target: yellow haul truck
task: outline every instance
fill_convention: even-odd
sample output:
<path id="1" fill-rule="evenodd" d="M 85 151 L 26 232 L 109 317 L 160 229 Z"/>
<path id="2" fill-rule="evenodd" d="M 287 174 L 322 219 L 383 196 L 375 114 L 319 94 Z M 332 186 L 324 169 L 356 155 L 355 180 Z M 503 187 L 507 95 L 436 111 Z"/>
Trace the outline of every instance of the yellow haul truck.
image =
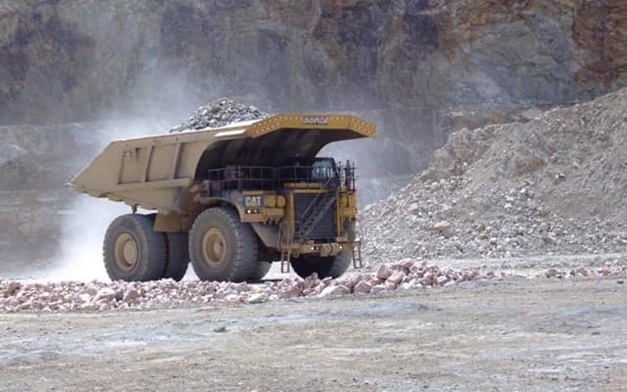
<path id="1" fill-rule="evenodd" d="M 166 278 L 181 280 L 190 261 L 199 279 L 237 282 L 258 280 L 264 277 L 273 262 L 280 261 L 282 270 L 292 269 L 303 278 L 315 272 L 321 277 L 337 277 L 343 274 L 354 260 L 357 267 L 361 261 L 355 230 L 357 209 L 354 166 L 351 162 L 339 163 L 330 158 L 315 157 L 325 145 L 338 141 L 376 136 L 375 125 L 350 115 L 279 114 L 265 119 L 215 128 L 114 141 L 77 175 L 68 184 L 79 192 L 123 202 L 131 206 L 133 213 L 118 217 L 110 225 L 105 236 L 103 249 L 105 268 L 112 280 L 145 281 Z M 137 213 L 137 207 L 156 212 L 147 215 Z"/>

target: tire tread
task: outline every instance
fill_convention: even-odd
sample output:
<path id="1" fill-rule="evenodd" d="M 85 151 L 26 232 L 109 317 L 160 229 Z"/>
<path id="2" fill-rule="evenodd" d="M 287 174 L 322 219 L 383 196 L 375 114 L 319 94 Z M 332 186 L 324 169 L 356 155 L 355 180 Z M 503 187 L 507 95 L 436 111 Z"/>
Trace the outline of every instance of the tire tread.
<path id="1" fill-rule="evenodd" d="M 192 265 L 197 275 L 203 280 L 214 280 L 223 281 L 242 282 L 250 278 L 254 272 L 257 255 L 257 240 L 254 233 L 249 225 L 241 222 L 237 213 L 234 209 L 225 207 L 214 207 L 206 210 L 197 217 L 190 231 L 189 251 L 192 261 Z M 199 231 L 203 232 L 215 221 L 224 223 L 233 235 L 235 242 L 234 247 L 235 251 L 229 267 L 224 271 L 211 271 L 207 268 L 205 263 L 194 256 L 198 242 Z M 229 237 L 228 233 L 223 233 L 224 237 Z"/>
<path id="2" fill-rule="evenodd" d="M 139 214 L 126 214 L 118 217 L 110 224 L 105 235 L 103 247 L 103 256 L 107 273 L 112 280 L 137 281 L 146 281 L 161 279 L 166 263 L 166 249 L 165 236 L 161 233 L 154 232 L 153 229 L 152 219 L 148 216 Z M 137 267 L 130 271 L 119 270 L 116 266 L 114 253 L 115 241 L 118 236 L 123 233 L 128 233 L 136 239 L 140 254 Z"/>

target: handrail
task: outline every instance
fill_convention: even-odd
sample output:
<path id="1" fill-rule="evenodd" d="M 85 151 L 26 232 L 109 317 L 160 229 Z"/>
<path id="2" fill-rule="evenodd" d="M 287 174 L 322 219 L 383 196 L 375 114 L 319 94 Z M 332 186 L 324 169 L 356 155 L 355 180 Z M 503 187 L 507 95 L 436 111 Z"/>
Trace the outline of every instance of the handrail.
<path id="1" fill-rule="evenodd" d="M 207 180 L 213 185 L 209 186 L 212 191 L 227 190 L 264 189 L 272 190 L 277 189 L 288 183 L 319 183 L 323 184 L 323 189 L 329 189 L 335 180 L 337 184 L 333 188 L 339 186 L 345 182 L 344 177 L 345 170 L 340 170 L 337 168 L 330 168 L 311 165 L 300 165 L 273 167 L 267 166 L 249 166 L 233 165 L 220 168 L 212 169 L 207 170 Z M 351 170 L 354 172 L 354 165 Z"/>

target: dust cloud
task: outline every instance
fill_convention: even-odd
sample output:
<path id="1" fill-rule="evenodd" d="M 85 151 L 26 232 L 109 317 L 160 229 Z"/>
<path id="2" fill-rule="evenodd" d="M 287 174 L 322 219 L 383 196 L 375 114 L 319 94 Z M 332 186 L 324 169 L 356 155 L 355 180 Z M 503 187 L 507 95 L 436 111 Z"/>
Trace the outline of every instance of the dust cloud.
<path id="1" fill-rule="evenodd" d="M 67 216 L 62 225 L 62 231 L 61 250 L 60 254 L 53 264 L 54 268 L 46 272 L 46 279 L 50 281 L 76 280 L 81 281 L 89 281 L 94 280 L 105 281 L 109 280 L 102 261 L 102 245 L 105 233 L 110 222 L 118 216 L 130 212 L 130 208 L 122 203 L 114 203 L 106 199 L 97 199 L 80 196 L 74 203 L 71 214 Z"/>
<path id="2" fill-rule="evenodd" d="M 150 78 L 146 76 L 128 92 L 130 96 L 135 97 L 125 112 L 123 107 L 113 108 L 99 116 L 102 120 L 102 131 L 95 136 L 98 140 L 94 143 L 98 148 L 85 154 L 77 166 L 84 167 L 104 149 L 112 141 L 121 139 L 167 133 L 169 129 L 186 117 L 192 108 L 201 104 L 202 100 L 195 98 L 198 93 L 186 95 L 185 91 L 192 91 L 188 80 L 178 77 L 166 78 L 160 73 Z M 50 268 L 33 276 L 48 281 L 63 281 L 67 280 L 90 281 L 94 280 L 109 281 L 103 262 L 102 251 L 104 236 L 109 225 L 117 216 L 131 213 L 131 207 L 121 202 L 114 202 L 105 198 L 99 199 L 69 191 L 73 199 L 60 225 L 61 235 L 58 255 L 52 260 Z M 139 213 L 149 213 L 140 209 Z"/>
<path id="3" fill-rule="evenodd" d="M 60 224 L 61 231 L 60 252 L 51 263 L 52 267 L 44 272 L 44 278 L 48 281 L 62 281 L 67 280 L 90 281 L 94 280 L 105 281 L 109 280 L 105 270 L 102 258 L 102 246 L 105 233 L 111 221 L 120 215 L 131 213 L 131 207 L 121 202 L 113 202 L 106 198 L 100 199 L 77 193 Z M 107 135 L 107 140 L 101 140 L 101 148 L 91 154 L 94 158 L 109 142 L 114 140 L 167 132 L 167 125 L 163 123 L 145 122 L 134 121 L 121 123 L 106 129 L 100 134 Z"/>

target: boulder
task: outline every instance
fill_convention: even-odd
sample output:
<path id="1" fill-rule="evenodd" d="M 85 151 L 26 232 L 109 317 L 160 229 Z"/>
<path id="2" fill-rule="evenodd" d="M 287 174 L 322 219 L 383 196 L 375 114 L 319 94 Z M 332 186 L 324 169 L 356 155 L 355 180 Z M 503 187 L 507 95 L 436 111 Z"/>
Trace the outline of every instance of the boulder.
<path id="1" fill-rule="evenodd" d="M 444 221 L 440 221 L 436 223 L 433 225 L 433 229 L 440 234 L 445 237 L 448 238 L 452 237 L 454 233 L 454 229 L 452 224 L 445 220 Z"/>

